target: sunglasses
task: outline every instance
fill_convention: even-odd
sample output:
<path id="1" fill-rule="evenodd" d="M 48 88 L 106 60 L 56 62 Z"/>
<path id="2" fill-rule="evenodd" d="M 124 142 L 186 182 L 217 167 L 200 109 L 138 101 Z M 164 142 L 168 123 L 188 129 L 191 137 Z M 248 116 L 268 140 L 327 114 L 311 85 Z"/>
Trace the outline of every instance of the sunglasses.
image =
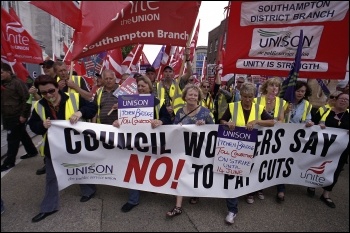
<path id="1" fill-rule="evenodd" d="M 40 91 L 41 95 L 44 95 L 51 94 L 55 93 L 56 89 L 50 89 L 47 91 Z"/>
<path id="2" fill-rule="evenodd" d="M 211 86 L 201 86 L 204 88 L 209 88 Z"/>
<path id="3" fill-rule="evenodd" d="M 331 99 L 335 99 L 337 97 L 333 96 L 328 97 Z"/>
<path id="4" fill-rule="evenodd" d="M 193 79 L 189 79 L 189 82 L 193 82 L 195 80 Z"/>

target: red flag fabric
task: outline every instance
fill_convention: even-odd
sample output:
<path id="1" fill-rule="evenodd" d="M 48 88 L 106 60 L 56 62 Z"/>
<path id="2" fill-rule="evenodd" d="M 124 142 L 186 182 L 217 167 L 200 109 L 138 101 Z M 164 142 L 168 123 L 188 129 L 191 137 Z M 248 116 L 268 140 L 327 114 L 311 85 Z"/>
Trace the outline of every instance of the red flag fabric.
<path id="1" fill-rule="evenodd" d="M 26 30 L 23 28 L 22 24 L 13 17 L 3 8 L 1 8 L 1 30 L 4 35 L 4 42 L 2 39 L 1 43 L 6 42 L 10 47 L 14 57 L 20 62 L 24 62 L 37 64 L 41 63 L 43 59 L 42 56 L 42 49 Z M 16 18 L 18 19 L 18 15 Z"/>
<path id="2" fill-rule="evenodd" d="M 31 4 L 46 12 L 60 20 L 62 22 L 68 25 L 77 30 L 80 30 L 81 26 L 82 19 L 82 15 L 78 1 L 29 1 Z"/>
<path id="3" fill-rule="evenodd" d="M 138 72 L 136 66 L 139 61 L 144 45 L 138 44 L 140 45 L 134 46 L 133 50 L 131 50 L 127 57 L 126 57 L 122 63 L 121 68 L 122 66 L 123 73 L 133 73 Z"/>
<path id="4" fill-rule="evenodd" d="M 174 61 L 169 65 L 173 67 L 174 73 L 176 75 L 180 76 L 179 72 L 180 72 L 181 67 L 183 59 L 184 53 L 184 49 L 185 51 L 184 47 L 176 54 L 175 52 L 174 59 L 173 59 Z"/>
<path id="5" fill-rule="evenodd" d="M 197 26 L 193 37 L 190 45 L 190 59 L 192 63 L 194 57 L 195 51 L 197 44 L 199 32 L 200 26 L 200 21 L 199 19 Z"/>
<path id="6" fill-rule="evenodd" d="M 226 46 L 226 55 L 223 66 L 223 73 L 256 74 L 271 76 L 287 77 L 293 65 L 298 45 L 300 30 L 304 30 L 301 68 L 299 72 L 299 77 L 308 78 L 339 79 L 345 77 L 346 69 L 349 53 L 349 3 L 346 1 L 337 1 L 323 2 L 319 7 L 299 7 L 300 2 L 289 2 L 286 4 L 282 1 L 270 1 L 266 8 L 257 1 L 231 1 L 230 13 L 228 20 L 229 29 L 227 33 Z M 325 18 L 322 14 L 327 12 L 329 14 Z M 297 13 L 294 9 L 298 9 Z"/>
<path id="7" fill-rule="evenodd" d="M 170 44 L 174 45 L 185 46 L 191 32 L 199 11 L 201 1 L 159 1 L 155 2 L 137 1 L 112 1 L 108 2 L 92 1 L 82 1 L 81 6 L 82 15 L 84 19 L 82 23 L 81 31 L 76 33 L 76 38 L 73 50 L 73 59 L 84 57 L 95 54 L 99 52 L 131 44 Z"/>
<path id="8" fill-rule="evenodd" d="M 16 21 L 21 23 L 21 20 L 20 19 L 13 8 L 11 6 L 9 9 L 9 13 L 14 19 Z"/>
<path id="9" fill-rule="evenodd" d="M 78 74 L 78 75 L 82 76 L 86 75 L 86 70 L 84 64 L 83 65 L 82 61 L 75 60 L 74 63 L 73 70 L 77 72 Z"/>
<path id="10" fill-rule="evenodd" d="M 112 50 L 108 51 L 103 66 L 107 69 L 113 70 L 115 73 L 117 78 L 120 79 L 123 73 L 123 71 L 121 65 L 123 61 L 122 52 L 120 48 L 119 48 Z"/>
<path id="11" fill-rule="evenodd" d="M 140 65 L 150 65 L 150 63 L 145 54 L 143 53 L 145 52 L 142 52 L 140 60 Z"/>
<path id="12" fill-rule="evenodd" d="M 4 32 L 1 32 L 1 61 L 8 64 L 12 67 L 13 71 L 16 75 L 19 78 L 24 82 L 26 82 L 29 75 L 28 71 L 27 70 L 23 65 L 22 63 L 18 62 L 18 61 L 14 56 L 9 45 L 6 41 L 4 37 Z"/>

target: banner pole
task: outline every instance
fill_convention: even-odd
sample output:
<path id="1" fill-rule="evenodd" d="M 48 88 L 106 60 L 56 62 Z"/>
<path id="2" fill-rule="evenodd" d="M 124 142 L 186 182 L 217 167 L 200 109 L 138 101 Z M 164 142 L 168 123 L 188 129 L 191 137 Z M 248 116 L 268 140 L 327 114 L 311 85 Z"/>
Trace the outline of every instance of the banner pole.
<path id="1" fill-rule="evenodd" d="M 64 62 L 67 56 L 71 49 L 74 42 L 74 40 L 69 47 L 68 50 L 63 59 L 63 63 Z"/>
<path id="2" fill-rule="evenodd" d="M 186 49 L 189 48 L 190 44 L 192 40 L 192 35 L 195 29 L 196 25 L 194 22 L 194 25 L 188 39 L 186 43 L 186 46 L 184 51 L 184 55 L 182 60 L 181 69 L 180 67 L 179 77 L 181 77 L 184 70 L 185 61 L 186 59 L 185 60 L 186 54 Z"/>

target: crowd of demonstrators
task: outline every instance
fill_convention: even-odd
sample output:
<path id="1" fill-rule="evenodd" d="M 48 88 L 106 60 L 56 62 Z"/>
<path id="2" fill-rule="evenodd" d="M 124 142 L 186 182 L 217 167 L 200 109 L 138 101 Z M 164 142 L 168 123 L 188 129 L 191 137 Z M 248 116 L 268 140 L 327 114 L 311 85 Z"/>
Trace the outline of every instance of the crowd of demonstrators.
<path id="1" fill-rule="evenodd" d="M 72 93 L 65 93 L 59 89 L 59 83 L 51 77 L 47 75 L 41 75 L 35 80 L 34 84 L 41 94 L 42 98 L 34 104 L 34 106 L 31 117 L 28 123 L 32 131 L 37 134 L 43 136 L 44 143 L 42 145 L 40 149 L 45 156 L 46 174 L 46 188 L 45 195 L 40 207 L 40 213 L 34 217 L 33 216 L 32 222 L 38 222 L 59 210 L 59 192 L 57 178 L 53 167 L 47 134 L 48 129 L 51 125 L 51 120 L 66 120 L 73 124 L 77 123 L 81 118 L 90 119 L 96 115 L 97 109 L 96 105 L 92 102 L 88 101 L 78 94 Z M 89 184 L 82 184 L 80 186 L 82 194 L 80 201 L 85 202 L 92 198 L 96 191 L 95 185 Z M 77 105 L 77 109 L 73 108 Z"/>
<path id="2" fill-rule="evenodd" d="M 185 125 L 194 124 L 198 126 L 208 124 L 214 124 L 214 119 L 212 118 L 210 110 L 206 108 L 201 106 L 200 103 L 202 101 L 203 95 L 202 91 L 197 85 L 191 84 L 187 84 L 184 89 L 182 93 L 182 99 L 186 104 L 177 111 L 175 116 L 174 123 L 180 125 Z M 176 196 L 176 202 L 175 207 L 166 213 L 166 216 L 171 217 L 179 215 L 182 213 L 182 206 L 183 196 Z M 190 203 L 194 204 L 198 202 L 198 197 L 193 197 L 190 199 Z"/>
<path id="3" fill-rule="evenodd" d="M 256 93 L 255 86 L 252 84 L 247 82 L 242 85 L 240 92 L 242 101 L 237 102 L 229 103 L 228 107 L 223 116 L 220 120 L 220 123 L 228 126 L 230 130 L 234 130 L 235 127 L 242 127 L 246 126 L 247 130 L 253 130 L 255 125 L 259 125 L 265 127 L 271 127 L 275 125 L 275 121 L 271 115 L 265 110 L 263 106 L 256 103 L 254 103 L 255 91 Z M 225 220 L 228 224 L 233 224 L 236 216 L 238 212 L 238 198 L 226 198 L 226 204 L 228 209 L 228 213 Z"/>
<path id="4" fill-rule="evenodd" d="M 12 71 L 11 66 L 5 63 L 1 63 L 1 112 L 3 127 L 7 132 L 7 150 L 6 157 L 1 167 L 1 172 L 5 171 L 15 166 L 16 158 L 21 141 L 27 153 L 21 157 L 22 160 L 36 156 L 38 152 L 26 129 L 26 124 L 30 115 L 31 105 L 27 103 L 29 96 L 28 88 L 25 83 L 14 75 Z"/>
<path id="5" fill-rule="evenodd" d="M 288 103 L 278 96 L 281 89 L 282 80 L 277 77 L 269 78 L 261 85 L 258 98 L 255 84 L 242 76 L 234 76 L 224 85 L 221 80 L 220 67 L 216 68 L 215 82 L 212 89 L 209 80 L 202 80 L 199 85 L 195 84 L 189 59 L 189 49 L 186 47 L 185 56 L 187 65 L 186 74 L 176 79 L 173 68 L 169 65 L 163 68 L 161 81 L 156 81 L 156 70 L 152 67 L 147 67 L 145 76 L 137 73 L 132 76 L 136 79 L 138 94 L 154 94 L 154 119 L 150 122 L 152 129 L 162 125 L 176 124 L 180 125 L 187 124 L 203 125 L 216 123 L 226 125 L 231 131 L 236 127 L 245 127 L 251 131 L 256 124 L 267 128 L 273 126 L 276 122 L 301 123 L 308 127 L 319 124 L 321 128 L 329 127 L 349 129 L 349 105 L 348 82 L 338 82 L 337 91 L 330 95 L 325 106 L 320 107 L 317 111 L 311 111 L 312 105 L 308 100 L 312 90 L 306 82 L 297 81 L 295 88 L 295 99 L 293 103 Z M 45 166 L 37 171 L 37 174 L 46 174 L 46 192 L 40 208 L 40 213 L 31 220 L 37 222 L 56 212 L 59 208 L 59 194 L 55 172 L 52 165 L 48 141 L 46 135 L 53 119 L 68 120 L 73 124 L 80 119 L 93 119 L 92 122 L 111 125 L 119 128 L 121 124 L 118 119 L 118 99 L 113 93 L 119 87 L 115 73 L 111 70 L 104 70 L 101 75 L 96 75 L 95 84 L 91 91 L 87 86 L 86 81 L 78 75 L 70 76 L 65 63 L 48 60 L 41 64 L 45 74 L 35 79 L 34 86 L 29 88 L 23 87 L 24 83 L 15 77 L 12 73 L 11 68 L 2 65 L 2 109 L 4 128 L 8 130 L 8 121 L 3 111 L 8 112 L 20 109 L 15 118 L 11 116 L 11 120 L 16 119 L 16 124 L 24 125 L 15 129 L 22 134 L 13 141 L 15 137 L 7 137 L 10 146 L 6 160 L 1 167 L 1 171 L 6 170 L 13 167 L 21 139 L 27 153 L 24 158 L 30 158 L 39 153 L 35 147 L 25 146 L 26 142 L 32 142 L 25 129 L 25 124 L 30 114 L 30 105 L 26 103 L 31 93 L 37 101 L 33 106 L 33 111 L 28 123 L 32 131 L 39 135 L 43 135 L 43 145 L 39 150 L 44 156 Z M 331 201 L 330 194 L 348 157 L 349 144 L 346 151 L 341 154 L 338 166 L 334 175 L 334 181 L 332 185 L 325 187 L 320 199 L 331 208 L 335 208 L 335 204 Z M 129 189 L 128 201 L 120 208 L 124 212 L 128 212 L 139 204 L 140 190 Z M 225 219 L 226 223 L 232 224 L 238 212 L 238 198 L 226 198 L 228 213 Z M 90 200 L 96 192 L 96 185 L 85 184 L 80 186 L 82 195 L 80 202 L 84 202 Z M 179 215 L 183 212 L 182 206 L 183 196 L 176 196 L 176 202 L 174 207 L 166 213 L 167 218 Z M 3 102 L 5 95 L 11 91 L 11 84 L 22 91 L 21 96 L 18 92 L 10 94 L 19 104 L 9 110 L 9 102 Z M 285 185 L 280 183 L 277 187 L 276 201 L 283 204 L 285 193 Z M 254 192 L 246 195 L 246 201 L 250 204 L 254 202 Z M 73 101 L 77 101 L 79 108 L 75 109 L 66 108 Z M 307 188 L 307 193 L 310 197 L 315 195 L 315 188 Z M 131 75 L 125 72 L 121 77 L 120 85 Z M 188 200 L 193 204 L 198 203 L 199 197 L 192 197 Z M 259 200 L 264 198 L 263 190 L 256 191 Z M 43 107 L 43 112 L 38 111 L 39 107 Z"/>

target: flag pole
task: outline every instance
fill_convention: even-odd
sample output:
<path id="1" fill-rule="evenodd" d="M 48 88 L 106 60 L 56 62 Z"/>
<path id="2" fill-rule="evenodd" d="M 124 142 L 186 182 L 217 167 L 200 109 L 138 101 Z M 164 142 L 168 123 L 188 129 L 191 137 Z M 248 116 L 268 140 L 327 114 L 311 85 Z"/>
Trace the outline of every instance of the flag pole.
<path id="1" fill-rule="evenodd" d="M 67 56 L 71 49 L 74 42 L 73 40 L 68 49 L 68 50 L 63 59 L 63 63 L 64 62 Z"/>
<path id="2" fill-rule="evenodd" d="M 184 70 L 184 68 L 186 57 L 185 59 L 186 55 L 186 49 L 189 48 L 190 44 L 192 40 L 192 35 L 196 26 L 196 24 L 194 24 L 194 25 L 188 39 L 186 43 L 186 45 L 183 58 L 179 74 L 179 77 L 181 77 Z"/>
<path id="3" fill-rule="evenodd" d="M 136 45 L 138 46 L 136 51 L 135 52 L 134 56 L 133 56 L 129 66 L 128 65 L 128 69 L 130 72 L 131 74 L 131 70 L 130 69 L 133 62 L 136 54 L 137 54 L 139 49 L 140 49 L 140 44 Z"/>

